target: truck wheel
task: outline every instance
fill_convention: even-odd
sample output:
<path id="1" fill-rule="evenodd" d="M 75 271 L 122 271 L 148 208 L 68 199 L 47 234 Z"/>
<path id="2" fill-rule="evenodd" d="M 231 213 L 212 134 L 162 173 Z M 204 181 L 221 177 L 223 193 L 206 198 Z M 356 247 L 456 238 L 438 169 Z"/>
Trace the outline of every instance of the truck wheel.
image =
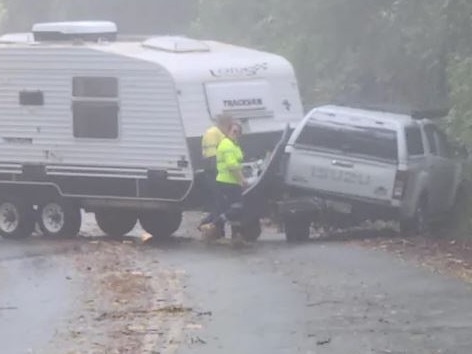
<path id="1" fill-rule="evenodd" d="M 103 232 L 109 236 L 116 237 L 121 237 L 125 235 L 131 231 L 135 226 L 137 222 L 137 215 L 135 212 L 128 210 L 100 210 L 95 212 L 95 219 L 98 225 Z"/>
<path id="2" fill-rule="evenodd" d="M 245 241 L 256 241 L 260 236 L 262 232 L 260 221 L 259 219 L 255 219 L 242 225 L 242 235 Z"/>
<path id="3" fill-rule="evenodd" d="M 404 233 L 408 235 L 417 236 L 425 236 L 429 235 L 430 231 L 430 224 L 428 216 L 427 205 L 427 200 L 423 197 L 418 204 L 416 208 L 414 217 L 412 219 L 406 220 L 400 222 L 400 230 L 402 234 Z"/>
<path id="4" fill-rule="evenodd" d="M 309 240 L 311 221 L 309 218 L 303 216 L 297 215 L 286 216 L 284 223 L 285 233 L 287 243 L 288 242 L 301 242 Z"/>
<path id="5" fill-rule="evenodd" d="M 445 213 L 445 216 L 443 222 L 445 230 L 449 232 L 455 232 L 467 227 L 469 208 L 468 204 L 469 196 L 468 191 L 465 186 L 461 186 L 456 190 L 456 195 L 454 199 L 454 203 L 449 211 Z"/>
<path id="6" fill-rule="evenodd" d="M 139 216 L 139 220 L 142 227 L 145 231 L 154 236 L 158 238 L 167 238 L 171 236 L 180 227 L 182 220 L 182 211 L 160 210 L 154 210 L 152 211 L 148 211 L 142 212 Z"/>
<path id="7" fill-rule="evenodd" d="M 58 198 L 47 202 L 40 205 L 38 209 L 38 224 L 43 234 L 47 237 L 61 238 L 66 237 L 74 237 L 79 233 L 81 224 L 81 217 L 80 208 L 75 204 L 67 200 Z"/>
<path id="8" fill-rule="evenodd" d="M 0 202 L 0 235 L 5 238 L 12 239 L 20 239 L 29 237 L 33 233 L 35 225 L 35 220 L 33 206 L 28 202 L 15 198 L 3 198 Z"/>

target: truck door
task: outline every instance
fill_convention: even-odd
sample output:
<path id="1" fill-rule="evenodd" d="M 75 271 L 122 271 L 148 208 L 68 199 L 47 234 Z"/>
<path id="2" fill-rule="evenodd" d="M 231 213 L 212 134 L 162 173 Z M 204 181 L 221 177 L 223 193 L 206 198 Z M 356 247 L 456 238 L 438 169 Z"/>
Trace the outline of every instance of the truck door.
<path id="1" fill-rule="evenodd" d="M 425 131 L 429 147 L 428 167 L 429 177 L 429 208 L 432 213 L 442 212 L 448 209 L 449 205 L 448 201 L 454 172 L 453 170 L 452 161 L 447 157 L 449 153 L 447 147 L 447 143 L 442 135 L 433 124 L 429 124 L 425 126 Z"/>

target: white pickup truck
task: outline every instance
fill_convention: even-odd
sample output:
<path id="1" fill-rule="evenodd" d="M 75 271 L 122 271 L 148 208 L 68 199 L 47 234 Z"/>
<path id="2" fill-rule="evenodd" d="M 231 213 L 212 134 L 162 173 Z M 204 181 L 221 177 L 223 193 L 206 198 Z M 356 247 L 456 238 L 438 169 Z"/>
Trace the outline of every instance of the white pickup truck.
<path id="1" fill-rule="evenodd" d="M 300 241 L 308 238 L 311 223 L 320 217 L 320 211 L 331 216 L 328 220 L 343 225 L 357 224 L 366 220 L 399 220 L 402 230 L 417 233 L 425 232 L 434 216 L 444 214 L 452 209 L 456 201 L 464 192 L 465 182 L 463 170 L 465 160 L 454 151 L 443 133 L 429 119 L 415 119 L 410 116 L 336 106 L 324 106 L 311 110 L 292 134 L 285 149 L 282 173 L 286 190 L 279 207 L 283 215 L 287 241 Z"/>

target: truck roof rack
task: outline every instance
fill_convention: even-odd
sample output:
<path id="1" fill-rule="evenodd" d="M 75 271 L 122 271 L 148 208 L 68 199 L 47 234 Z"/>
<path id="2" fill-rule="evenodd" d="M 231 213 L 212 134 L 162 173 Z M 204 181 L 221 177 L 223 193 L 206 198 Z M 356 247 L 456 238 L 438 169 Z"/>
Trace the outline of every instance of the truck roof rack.
<path id="1" fill-rule="evenodd" d="M 445 107 L 426 109 L 412 108 L 405 105 L 385 104 L 361 104 L 342 102 L 336 102 L 337 105 L 353 108 L 361 109 L 370 110 L 388 113 L 400 114 L 410 116 L 415 120 L 428 119 L 437 119 L 446 117 L 449 113 L 450 109 L 449 107 Z"/>
<path id="2" fill-rule="evenodd" d="M 411 113 L 411 117 L 418 120 L 425 119 L 437 119 L 446 117 L 449 113 L 450 112 L 450 108 L 437 108 L 439 109 L 418 110 L 412 110 Z"/>

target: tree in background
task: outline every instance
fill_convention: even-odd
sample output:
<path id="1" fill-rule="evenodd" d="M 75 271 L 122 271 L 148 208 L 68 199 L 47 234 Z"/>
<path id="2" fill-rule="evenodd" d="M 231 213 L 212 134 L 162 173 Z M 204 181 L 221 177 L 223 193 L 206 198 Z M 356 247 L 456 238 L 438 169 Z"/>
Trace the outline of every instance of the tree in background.
<path id="1" fill-rule="evenodd" d="M 310 0 L 262 0 L 255 2 L 248 0 L 200 0 L 199 15 L 193 27 L 198 35 L 254 46 L 282 54 L 294 63 L 300 80 L 300 85 L 305 102 L 311 104 L 336 101 L 350 103 L 412 107 L 420 108 L 443 104 L 447 99 L 447 63 L 451 48 L 447 43 L 458 29 L 453 27 L 456 13 L 464 10 L 458 3 L 468 4 L 466 0 Z"/>

